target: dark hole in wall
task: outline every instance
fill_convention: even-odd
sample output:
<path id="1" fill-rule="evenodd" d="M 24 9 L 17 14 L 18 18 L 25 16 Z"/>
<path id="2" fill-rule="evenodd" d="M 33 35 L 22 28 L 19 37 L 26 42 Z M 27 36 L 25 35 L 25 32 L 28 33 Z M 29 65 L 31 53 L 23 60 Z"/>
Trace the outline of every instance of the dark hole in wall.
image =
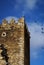
<path id="1" fill-rule="evenodd" d="M 1 56 L 4 58 L 2 59 L 6 61 L 6 65 L 8 65 L 8 60 L 9 58 L 7 53 L 7 49 L 5 49 L 3 44 L 0 45 L 1 51 L 2 49 Z"/>
<path id="2" fill-rule="evenodd" d="M 4 33 L 3 35 L 5 35 Z"/>

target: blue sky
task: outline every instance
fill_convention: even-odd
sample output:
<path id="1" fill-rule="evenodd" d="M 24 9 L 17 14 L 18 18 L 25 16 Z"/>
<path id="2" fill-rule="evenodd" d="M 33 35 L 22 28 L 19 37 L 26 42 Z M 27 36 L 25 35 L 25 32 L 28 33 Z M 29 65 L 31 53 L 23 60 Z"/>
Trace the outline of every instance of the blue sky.
<path id="1" fill-rule="evenodd" d="M 27 21 L 40 21 L 41 22 L 42 21 L 43 23 L 44 17 L 44 0 L 0 0 L 0 19 L 4 18 L 8 16 L 13 16 L 20 17 L 24 15 Z"/>
<path id="2" fill-rule="evenodd" d="M 2 19 L 6 18 L 8 20 L 13 17 L 14 18 L 17 20 L 19 18 L 23 16 L 25 16 L 25 19 L 28 26 L 28 28 L 30 32 L 31 39 L 30 40 L 30 65 L 44 65 L 44 49 L 41 48 L 44 47 L 44 34 L 41 33 L 42 29 L 41 31 L 41 25 L 44 24 L 44 0 L 0 0 L 0 24 L 2 20 Z"/>

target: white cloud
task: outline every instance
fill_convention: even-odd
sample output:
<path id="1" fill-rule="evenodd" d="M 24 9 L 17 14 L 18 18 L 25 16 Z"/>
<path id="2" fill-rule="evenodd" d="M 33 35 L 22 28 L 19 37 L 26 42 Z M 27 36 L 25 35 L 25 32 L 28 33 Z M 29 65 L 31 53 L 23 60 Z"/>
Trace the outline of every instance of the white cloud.
<path id="1" fill-rule="evenodd" d="M 36 6 L 36 4 L 38 0 L 16 0 L 16 2 L 15 9 L 17 6 L 18 9 L 21 8 L 22 5 L 25 11 L 27 8 L 28 10 L 31 9 L 31 10 L 35 8 Z"/>
<path id="2" fill-rule="evenodd" d="M 44 35 L 43 37 L 44 34 L 41 33 L 42 29 L 41 31 L 41 24 L 33 23 L 32 22 L 29 26 L 29 28 L 31 36 L 31 45 L 35 47 L 33 48 L 37 48 L 38 46 L 38 48 L 42 46 L 43 45 L 44 45 L 43 41 L 44 43 Z"/>
<path id="3" fill-rule="evenodd" d="M 38 0 L 16 0 L 16 4 L 14 4 L 14 8 L 16 12 L 17 10 L 20 11 L 21 10 L 22 13 L 20 14 L 24 15 L 29 12 L 30 10 L 33 10 L 37 8 L 37 6 L 36 3 L 38 2 Z M 21 9 L 22 9 L 22 10 Z"/>
<path id="4" fill-rule="evenodd" d="M 31 52 L 31 56 L 35 57 L 33 58 L 38 58 L 38 54 L 40 49 L 42 49 L 43 46 L 44 48 L 44 34 L 41 33 L 42 29 L 41 31 L 41 24 L 34 23 L 30 23 L 29 25 L 28 23 L 28 27 L 30 32 L 31 39 L 30 37 L 30 44 Z"/>
<path id="5" fill-rule="evenodd" d="M 18 18 L 17 17 L 9 16 L 5 18 L 8 22 L 9 24 L 10 22 L 10 20 L 13 19 L 17 22 Z"/>
<path id="6" fill-rule="evenodd" d="M 37 0 L 26 0 L 26 4 L 25 4 L 28 9 L 32 9 L 36 7 L 36 4 Z"/>

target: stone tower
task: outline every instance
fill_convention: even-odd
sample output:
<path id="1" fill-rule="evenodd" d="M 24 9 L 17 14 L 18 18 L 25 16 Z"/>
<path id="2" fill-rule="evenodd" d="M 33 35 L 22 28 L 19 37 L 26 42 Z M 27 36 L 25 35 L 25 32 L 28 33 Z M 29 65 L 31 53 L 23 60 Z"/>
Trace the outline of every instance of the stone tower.
<path id="1" fill-rule="evenodd" d="M 25 23 L 24 17 L 23 17 L 19 19 L 17 23 L 16 24 L 14 19 L 12 19 L 9 24 L 6 20 L 5 18 L 2 22 L 2 24 L 0 24 L 0 65 L 29 65 L 29 50 L 30 38 L 30 34 L 27 27 Z"/>

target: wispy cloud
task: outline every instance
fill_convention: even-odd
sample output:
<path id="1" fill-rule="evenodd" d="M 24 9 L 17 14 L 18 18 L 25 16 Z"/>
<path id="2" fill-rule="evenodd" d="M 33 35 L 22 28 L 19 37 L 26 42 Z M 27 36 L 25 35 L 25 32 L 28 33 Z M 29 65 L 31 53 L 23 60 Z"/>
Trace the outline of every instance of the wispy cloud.
<path id="1" fill-rule="evenodd" d="M 13 19 L 17 22 L 18 18 L 17 17 L 9 16 L 5 18 L 8 22 L 9 24 L 12 18 Z"/>
<path id="2" fill-rule="evenodd" d="M 42 34 L 41 25 L 41 24 L 34 23 L 30 23 L 29 25 L 28 23 L 30 33 L 31 39 L 30 40 L 30 44 L 31 52 L 31 56 L 35 57 L 33 58 L 38 58 L 38 55 L 40 48 L 41 50 L 43 46 L 44 48 L 44 34 Z"/>
<path id="3" fill-rule="evenodd" d="M 36 4 L 37 0 L 27 0 L 25 1 L 25 5 L 28 9 L 32 9 L 36 7 Z"/>
<path id="4" fill-rule="evenodd" d="M 17 10 L 23 9 L 20 11 L 22 11 L 22 15 L 25 15 L 28 11 L 33 10 L 36 8 L 36 4 L 38 0 L 16 0 L 16 4 L 14 5 L 14 9 Z"/>
<path id="5" fill-rule="evenodd" d="M 31 35 L 31 43 L 35 48 L 39 47 L 38 48 L 42 46 L 43 45 L 44 45 L 43 41 L 44 43 L 44 37 L 42 33 L 40 32 L 42 32 L 41 28 L 41 24 L 33 23 L 31 23 L 29 27 Z"/>
<path id="6" fill-rule="evenodd" d="M 21 7 L 22 6 L 23 6 L 25 10 L 25 8 L 29 9 L 33 9 L 36 5 L 36 2 L 39 0 L 16 0 L 16 4 Z"/>
<path id="7" fill-rule="evenodd" d="M 37 6 L 36 4 L 38 2 L 38 0 L 14 0 L 14 1 L 11 1 L 9 0 L 10 3 L 10 2 L 14 10 L 17 12 L 18 11 L 19 13 L 21 12 L 22 15 L 25 15 L 27 12 L 29 12 L 30 10 L 33 10 L 36 9 Z M 20 12 L 19 11 L 20 11 Z"/>

